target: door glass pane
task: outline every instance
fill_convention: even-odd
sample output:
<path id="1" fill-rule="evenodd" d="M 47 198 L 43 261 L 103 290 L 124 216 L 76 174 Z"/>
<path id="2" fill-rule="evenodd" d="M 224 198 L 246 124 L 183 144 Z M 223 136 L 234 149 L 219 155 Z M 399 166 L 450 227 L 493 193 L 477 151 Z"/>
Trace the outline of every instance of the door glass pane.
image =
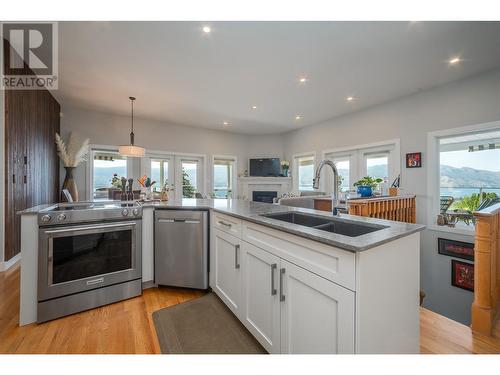
<path id="1" fill-rule="evenodd" d="M 117 153 L 109 152 L 93 151 L 94 156 L 92 161 L 93 185 L 93 199 L 113 199 L 113 196 L 110 191 L 110 188 L 119 188 L 121 181 L 119 184 L 121 177 L 127 177 L 127 159 L 121 156 Z"/>
<path id="2" fill-rule="evenodd" d="M 197 190 L 197 171 L 198 163 L 194 161 L 186 161 L 182 163 L 182 180 L 183 198 L 194 198 Z"/>
<path id="3" fill-rule="evenodd" d="M 388 169 L 388 156 L 374 156 L 368 157 L 366 159 L 367 175 L 374 178 L 378 178 L 387 179 L 389 174 Z"/>
<path id="4" fill-rule="evenodd" d="M 341 191 L 344 192 L 349 190 L 350 186 L 349 173 L 350 165 L 350 161 L 348 160 L 340 160 L 338 161 L 334 161 L 335 163 L 340 176 L 341 176 Z"/>
<path id="5" fill-rule="evenodd" d="M 161 190 L 165 183 L 168 183 L 168 169 L 169 161 L 165 160 L 153 159 L 151 162 L 151 180 L 157 182 L 153 187 L 153 191 L 161 191 Z"/>
<path id="6" fill-rule="evenodd" d="M 132 230 L 119 231 L 63 237 L 53 238 L 53 284 L 59 283 L 125 270 L 132 268 Z"/>
<path id="7" fill-rule="evenodd" d="M 216 160 L 214 163 L 214 187 L 213 189 L 215 198 L 230 198 L 233 190 L 232 186 L 233 172 L 233 161 Z"/>
<path id="8" fill-rule="evenodd" d="M 298 173 L 298 177 L 299 185 L 298 187 L 299 191 L 312 191 L 313 189 L 314 162 L 314 157 L 302 157 L 297 159 L 298 167 L 297 171 Z"/>

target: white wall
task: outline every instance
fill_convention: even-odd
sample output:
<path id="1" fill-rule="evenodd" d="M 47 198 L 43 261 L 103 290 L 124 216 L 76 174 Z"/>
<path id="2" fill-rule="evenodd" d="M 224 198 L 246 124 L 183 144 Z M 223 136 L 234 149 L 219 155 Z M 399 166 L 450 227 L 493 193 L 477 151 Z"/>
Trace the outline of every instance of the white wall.
<path id="1" fill-rule="evenodd" d="M 292 154 L 315 150 L 319 159 L 323 150 L 340 147 L 383 141 L 388 139 L 401 138 L 401 182 L 404 189 L 417 195 L 417 222 L 427 224 L 427 203 L 430 198 L 427 193 L 427 163 L 432 162 L 426 159 L 427 133 L 432 131 L 500 120 L 500 69 L 491 72 L 419 93 L 348 115 L 314 126 L 301 129 L 288 133 L 284 137 L 285 157 L 290 159 Z M 421 280 L 422 287 L 427 295 L 424 305 L 435 311 L 451 318 L 468 324 L 470 320 L 470 307 L 473 297 L 473 293 L 450 286 L 451 274 L 450 257 L 437 254 L 437 236 L 472 241 L 470 236 L 460 236 L 427 230 L 422 235 Z M 405 169 L 404 164 L 405 153 L 423 152 L 423 168 Z"/>
<path id="2" fill-rule="evenodd" d="M 264 156 L 283 157 L 283 144 L 281 135 L 267 136 L 251 136 L 207 129 L 184 126 L 136 118 L 134 123 L 135 143 L 151 150 L 157 150 L 178 153 L 189 153 L 202 154 L 206 156 L 206 193 L 211 192 L 211 165 L 212 155 L 233 155 L 237 157 L 237 165 L 238 173 L 244 172 L 248 165 L 248 155 L 260 157 Z M 80 139 L 89 138 L 92 144 L 107 145 L 129 144 L 130 122 L 130 117 L 90 111 L 78 108 L 62 107 L 63 117 L 61 121 L 61 131 L 65 137 L 70 132 L 74 132 Z M 87 186 L 85 165 L 80 165 L 75 175 L 81 198 L 85 197 Z M 139 177 L 140 169 L 134 165 L 134 179 Z M 64 179 L 65 171 L 61 169 L 61 179 Z"/>

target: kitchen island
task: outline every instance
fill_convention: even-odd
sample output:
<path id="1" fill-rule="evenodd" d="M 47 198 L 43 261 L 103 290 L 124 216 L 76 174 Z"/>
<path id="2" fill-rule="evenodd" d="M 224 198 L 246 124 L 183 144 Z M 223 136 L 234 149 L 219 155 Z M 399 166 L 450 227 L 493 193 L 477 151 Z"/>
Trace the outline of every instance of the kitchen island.
<path id="1" fill-rule="evenodd" d="M 181 201 L 151 202 L 142 204 L 142 280 L 144 287 L 154 286 L 154 211 L 163 209 L 210 210 L 210 285 L 213 290 L 266 349 L 269 353 L 419 353 L 419 272 L 420 234 L 424 226 L 354 216 L 344 215 L 336 222 L 346 226 L 360 226 L 372 228 L 365 234 L 350 236 L 282 220 L 273 214 L 295 214 L 306 215 L 313 220 L 331 219 L 331 214 L 319 211 L 238 200 L 204 200 L 186 199 Z M 48 207 L 40 207 L 22 212 L 22 217 L 21 324 L 36 322 L 36 301 L 37 280 L 36 273 L 38 237 L 37 214 Z"/>

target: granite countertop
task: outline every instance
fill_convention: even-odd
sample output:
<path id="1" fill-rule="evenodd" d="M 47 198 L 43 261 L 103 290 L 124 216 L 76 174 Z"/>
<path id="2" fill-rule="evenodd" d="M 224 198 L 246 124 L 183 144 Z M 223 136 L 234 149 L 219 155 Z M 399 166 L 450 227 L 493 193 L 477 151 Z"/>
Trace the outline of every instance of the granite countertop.
<path id="1" fill-rule="evenodd" d="M 332 217 L 331 213 L 317 210 L 241 200 L 211 199 L 183 199 L 181 200 L 170 200 L 166 202 L 155 201 L 142 203 L 143 208 L 166 209 L 203 209 L 212 210 L 275 229 L 339 248 L 353 252 L 363 251 L 411 234 L 416 233 L 425 229 L 424 225 L 399 222 L 342 214 L 339 219 L 348 223 L 363 224 L 368 226 L 381 225 L 387 228 L 355 237 L 351 237 L 307 227 L 262 216 L 262 214 L 293 212 L 299 212 L 313 215 L 319 217 Z M 17 214 L 35 214 L 53 205 L 49 204 L 35 207 L 21 211 Z"/>
<path id="2" fill-rule="evenodd" d="M 363 251 L 411 234 L 416 233 L 425 229 L 424 225 L 399 222 L 377 219 L 345 214 L 341 214 L 340 219 L 357 224 L 364 224 L 369 226 L 376 225 L 386 226 L 386 228 L 356 237 L 351 237 L 324 231 L 266 217 L 260 215 L 281 212 L 299 212 L 313 215 L 319 217 L 332 217 L 331 213 L 317 210 L 241 200 L 209 199 L 184 199 L 165 202 L 149 202 L 144 204 L 145 207 L 151 206 L 157 209 L 209 209 L 269 227 L 353 252 Z"/>

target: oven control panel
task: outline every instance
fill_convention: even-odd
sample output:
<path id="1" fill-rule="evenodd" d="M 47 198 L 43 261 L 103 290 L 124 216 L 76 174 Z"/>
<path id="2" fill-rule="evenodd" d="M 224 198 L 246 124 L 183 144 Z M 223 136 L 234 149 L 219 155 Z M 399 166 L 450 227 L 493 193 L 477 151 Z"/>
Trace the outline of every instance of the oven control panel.
<path id="1" fill-rule="evenodd" d="M 137 202 L 116 202 L 88 202 L 66 203 L 58 204 L 51 207 L 38 213 L 38 222 L 39 226 L 46 226 L 63 225 L 78 224 L 88 222 L 99 222 L 104 220 L 139 219 L 142 217 L 142 208 Z"/>

